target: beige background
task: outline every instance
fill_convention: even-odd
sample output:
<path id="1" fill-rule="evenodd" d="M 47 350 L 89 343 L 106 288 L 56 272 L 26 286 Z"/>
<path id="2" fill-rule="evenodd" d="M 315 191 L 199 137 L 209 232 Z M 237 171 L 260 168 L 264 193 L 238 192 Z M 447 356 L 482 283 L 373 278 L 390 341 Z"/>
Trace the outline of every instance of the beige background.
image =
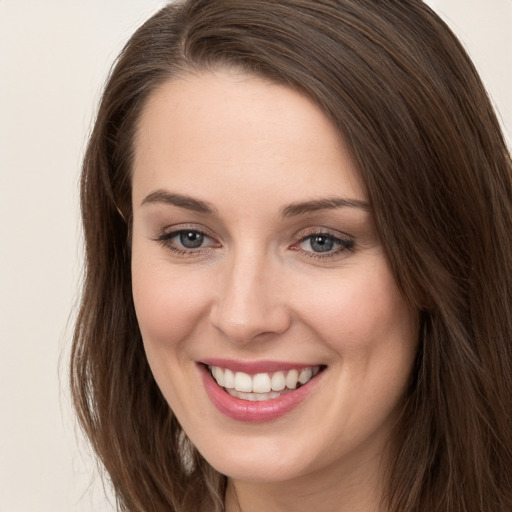
<path id="1" fill-rule="evenodd" d="M 77 200 L 79 164 L 101 86 L 111 63 L 125 41 L 140 23 L 165 2 L 157 0 L 0 0 L 0 512 L 105 512 L 115 510 L 106 501 L 87 449 L 77 440 L 66 388 L 66 367 L 74 306 L 76 302 L 81 262 L 80 234 Z M 512 0 L 431 0 L 432 4 L 453 27 L 473 57 L 499 110 L 510 140 L 512 133 Z"/>

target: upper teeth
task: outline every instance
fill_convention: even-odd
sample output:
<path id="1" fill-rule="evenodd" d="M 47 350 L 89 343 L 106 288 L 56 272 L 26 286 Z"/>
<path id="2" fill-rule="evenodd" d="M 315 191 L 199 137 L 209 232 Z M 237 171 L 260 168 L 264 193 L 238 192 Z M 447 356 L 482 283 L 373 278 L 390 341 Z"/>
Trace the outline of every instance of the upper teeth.
<path id="1" fill-rule="evenodd" d="M 295 389 L 299 383 L 302 385 L 306 383 L 319 372 L 319 366 L 309 367 L 300 370 L 294 369 L 286 371 L 280 371 L 269 373 L 259 373 L 252 376 L 243 372 L 236 372 L 216 366 L 211 366 L 210 369 L 213 376 L 219 386 L 241 392 L 250 393 L 268 393 L 272 391 L 281 391 L 286 388 Z"/>

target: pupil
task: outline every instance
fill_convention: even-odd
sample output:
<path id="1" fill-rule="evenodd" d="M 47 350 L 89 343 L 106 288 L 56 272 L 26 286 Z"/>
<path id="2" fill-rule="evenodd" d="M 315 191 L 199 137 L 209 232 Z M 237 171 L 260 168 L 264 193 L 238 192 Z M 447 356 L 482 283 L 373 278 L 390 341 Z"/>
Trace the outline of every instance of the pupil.
<path id="1" fill-rule="evenodd" d="M 311 245 L 312 249 L 316 252 L 326 252 L 331 251 L 334 245 L 334 241 L 331 238 L 324 236 L 316 236 L 311 239 Z"/>
<path id="2" fill-rule="evenodd" d="M 180 243 L 186 248 L 196 248 L 202 245 L 204 239 L 204 235 L 196 232 L 185 232 L 180 234 Z"/>

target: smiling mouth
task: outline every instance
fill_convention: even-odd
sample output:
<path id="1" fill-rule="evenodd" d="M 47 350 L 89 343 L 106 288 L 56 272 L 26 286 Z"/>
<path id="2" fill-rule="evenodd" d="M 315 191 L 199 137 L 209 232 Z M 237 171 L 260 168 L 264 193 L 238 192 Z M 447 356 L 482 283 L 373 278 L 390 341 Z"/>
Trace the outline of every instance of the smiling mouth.
<path id="1" fill-rule="evenodd" d="M 327 367 L 323 365 L 320 365 L 295 369 L 283 370 L 271 372 L 258 373 L 253 375 L 239 371 L 233 371 L 227 368 L 211 365 L 206 365 L 209 372 L 217 384 L 227 393 L 233 397 L 249 401 L 265 401 L 279 398 L 298 389 L 310 381 Z"/>

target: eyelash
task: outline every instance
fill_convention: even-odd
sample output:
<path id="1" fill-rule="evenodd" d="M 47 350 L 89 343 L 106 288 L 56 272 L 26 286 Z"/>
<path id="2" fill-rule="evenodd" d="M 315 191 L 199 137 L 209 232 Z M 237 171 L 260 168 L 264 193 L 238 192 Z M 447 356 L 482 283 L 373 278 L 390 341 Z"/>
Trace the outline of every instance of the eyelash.
<path id="1" fill-rule="evenodd" d="M 307 257 L 319 260 L 337 256 L 347 251 L 350 252 L 354 250 L 355 240 L 349 237 L 344 238 L 327 231 L 318 230 L 314 230 L 299 238 L 301 239 L 292 246 L 293 250 L 301 250 L 300 246 L 309 239 L 311 245 L 313 238 L 323 238 L 331 242 L 337 246 L 337 249 L 325 251 L 325 253 L 319 252 L 302 250 L 302 251 Z"/>
<path id="2" fill-rule="evenodd" d="M 336 256 L 346 251 L 350 252 L 354 250 L 355 242 L 351 237 L 344 238 L 333 234 L 327 231 L 318 230 L 314 230 L 303 236 L 289 248 L 293 251 L 300 251 L 307 257 L 319 260 Z M 178 246 L 172 239 L 185 234 L 192 234 L 212 240 L 215 239 L 204 231 L 196 228 L 189 228 L 186 227 L 160 234 L 155 240 L 160 243 L 166 248 L 178 255 L 185 256 L 198 255 L 199 252 L 212 247 L 215 248 L 215 245 L 206 247 L 202 246 L 195 248 L 187 248 Z M 309 240 L 311 245 L 311 240 L 316 237 L 317 238 L 321 237 L 337 246 L 336 250 L 329 250 L 324 253 L 312 251 L 308 251 L 300 248 L 302 244 Z"/>
<path id="3" fill-rule="evenodd" d="M 205 232 L 196 228 L 190 228 L 184 227 L 167 233 L 163 233 L 155 239 L 160 243 L 166 248 L 179 255 L 187 256 L 188 255 L 197 255 L 200 250 L 204 250 L 206 247 L 200 247 L 193 249 L 177 246 L 172 240 L 172 239 L 181 235 L 188 234 L 192 233 L 199 236 L 202 236 L 209 239 L 214 240 L 213 238 Z"/>

